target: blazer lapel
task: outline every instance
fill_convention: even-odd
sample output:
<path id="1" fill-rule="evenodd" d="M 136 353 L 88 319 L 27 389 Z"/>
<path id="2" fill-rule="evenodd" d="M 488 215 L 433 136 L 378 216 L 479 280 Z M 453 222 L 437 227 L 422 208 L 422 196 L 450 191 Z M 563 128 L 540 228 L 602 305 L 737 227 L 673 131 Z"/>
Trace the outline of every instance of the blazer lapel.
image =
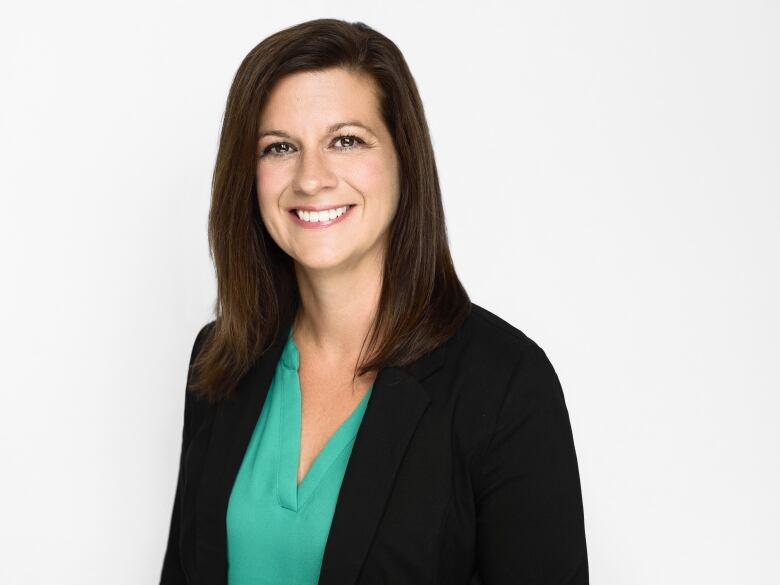
<path id="1" fill-rule="evenodd" d="M 204 585 L 227 585 L 227 540 L 226 517 L 230 494 L 248 444 L 266 398 L 294 316 L 294 311 L 282 316 L 278 330 L 270 348 L 261 356 L 239 382 L 234 399 L 220 402 L 217 406 L 200 485 L 197 495 L 195 533 L 196 583 Z"/>
<path id="2" fill-rule="evenodd" d="M 408 366 L 383 368 L 379 371 L 357 435 L 340 490 L 322 562 L 319 585 L 354 585 L 368 551 L 399 466 L 416 427 L 432 396 L 420 381 L 443 365 L 447 342 Z M 196 503 L 195 544 L 197 583 L 205 585 L 227 585 L 227 542 L 226 515 L 230 493 L 254 428 L 263 406 L 295 312 L 294 308 L 280 319 L 280 327 L 272 344 L 241 380 L 234 399 L 222 402 L 217 406 Z"/>
<path id="3" fill-rule="evenodd" d="M 420 419 L 431 399 L 430 392 L 419 382 L 442 365 L 446 348 L 446 342 L 408 367 L 391 367 L 380 369 L 369 401 L 356 437 L 340 490 L 323 558 L 318 585 L 354 585 L 371 544 L 400 464 Z"/>

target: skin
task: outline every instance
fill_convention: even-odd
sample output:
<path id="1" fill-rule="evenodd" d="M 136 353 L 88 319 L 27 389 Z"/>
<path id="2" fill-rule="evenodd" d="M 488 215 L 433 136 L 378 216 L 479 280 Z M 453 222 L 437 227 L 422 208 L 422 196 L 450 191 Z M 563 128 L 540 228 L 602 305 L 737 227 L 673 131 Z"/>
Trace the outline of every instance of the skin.
<path id="1" fill-rule="evenodd" d="M 298 479 L 299 483 L 328 439 L 359 403 L 375 379 L 375 373 L 364 375 L 353 385 L 351 379 L 363 341 L 377 308 L 389 229 L 397 210 L 399 195 L 399 164 L 392 138 L 381 117 L 372 78 L 339 68 L 292 74 L 280 80 L 272 90 L 260 116 L 256 174 L 257 192 L 261 218 L 273 240 L 293 259 L 301 300 L 292 333 L 299 350 L 302 409 L 302 433 Z M 296 224 L 288 209 L 306 205 L 336 207 L 344 204 L 356 205 L 342 221 L 324 229 L 306 229 Z M 364 127 L 349 125 L 328 133 L 328 126 L 344 121 L 360 122 Z M 284 134 L 263 135 L 271 131 L 280 131 Z"/>

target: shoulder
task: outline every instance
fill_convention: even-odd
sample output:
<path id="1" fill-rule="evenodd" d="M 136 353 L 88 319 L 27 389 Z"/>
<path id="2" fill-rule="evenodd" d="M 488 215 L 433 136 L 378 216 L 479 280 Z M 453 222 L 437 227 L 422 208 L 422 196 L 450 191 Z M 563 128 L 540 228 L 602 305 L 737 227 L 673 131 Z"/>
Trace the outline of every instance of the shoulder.
<path id="1" fill-rule="evenodd" d="M 513 403 L 518 400 L 527 407 L 544 405 L 566 408 L 557 373 L 546 353 L 538 343 L 519 328 L 487 309 L 472 302 L 472 310 L 456 335 L 457 340 L 448 358 L 449 367 L 457 369 L 457 376 L 461 392 L 467 392 L 477 403 L 507 406 L 507 398 Z"/>
<path id="2" fill-rule="evenodd" d="M 494 338 L 498 340 L 500 344 L 514 346 L 533 346 L 538 347 L 535 341 L 530 338 L 521 330 L 512 324 L 482 306 L 472 302 L 471 306 L 472 308 L 470 315 L 464 323 L 465 327 L 470 328 L 470 335 L 481 335 L 487 338 Z"/>
<path id="3" fill-rule="evenodd" d="M 197 333 L 194 340 L 191 353 L 190 364 L 191 365 L 203 345 L 203 343 L 213 328 L 216 322 L 215 320 L 211 320 L 202 326 Z"/>
<path id="4" fill-rule="evenodd" d="M 187 380 L 185 392 L 185 404 L 201 402 L 202 400 L 189 390 L 196 374 L 194 366 L 196 360 L 203 348 L 204 344 L 211 332 L 216 322 L 215 320 L 211 320 L 200 327 L 192 343 L 187 374 Z"/>
<path id="5" fill-rule="evenodd" d="M 474 365 L 479 365 L 486 370 L 502 370 L 512 369 L 518 362 L 530 359 L 544 352 L 540 346 L 520 329 L 482 306 L 472 303 L 472 309 L 457 335 L 459 337 L 458 350 L 466 360 Z"/>
<path id="6" fill-rule="evenodd" d="M 188 377 L 188 387 L 189 385 L 190 378 L 193 374 L 193 364 L 203 348 L 205 342 L 214 326 L 216 321 L 212 320 L 200 327 L 192 343 L 189 362 Z"/>

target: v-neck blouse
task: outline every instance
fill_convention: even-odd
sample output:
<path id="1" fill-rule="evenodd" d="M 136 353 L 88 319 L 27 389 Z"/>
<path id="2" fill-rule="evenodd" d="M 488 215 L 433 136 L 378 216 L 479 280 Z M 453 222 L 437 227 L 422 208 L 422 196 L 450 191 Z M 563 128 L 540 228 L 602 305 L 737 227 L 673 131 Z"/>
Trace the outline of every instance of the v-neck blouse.
<path id="1" fill-rule="evenodd" d="M 338 495 L 355 438 L 373 389 L 373 384 L 360 403 L 332 435 L 311 465 L 301 483 L 296 484 L 300 452 L 301 418 L 301 396 L 299 374 L 299 353 L 293 338 L 291 327 L 266 398 L 231 491 L 226 515 L 228 570 L 228 585 L 316 585 Z"/>

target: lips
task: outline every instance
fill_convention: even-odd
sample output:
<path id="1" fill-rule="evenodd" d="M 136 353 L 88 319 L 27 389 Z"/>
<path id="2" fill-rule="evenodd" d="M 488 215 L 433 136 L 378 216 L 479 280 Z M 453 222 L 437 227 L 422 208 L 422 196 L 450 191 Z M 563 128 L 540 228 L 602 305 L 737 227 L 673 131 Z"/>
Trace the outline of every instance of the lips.
<path id="1" fill-rule="evenodd" d="M 290 208 L 289 207 L 289 211 L 303 211 L 316 212 L 339 208 L 347 206 L 348 207 L 352 207 L 356 204 L 341 203 L 343 204 L 330 205 L 308 206 L 309 205 Z"/>
<path id="2" fill-rule="evenodd" d="M 296 224 L 305 229 L 323 229 L 334 225 L 342 221 L 346 218 L 351 216 L 352 209 L 357 205 L 354 204 L 347 204 L 346 207 L 347 207 L 346 211 L 336 218 L 325 221 L 316 221 L 312 222 L 304 220 L 298 217 L 296 210 L 297 209 L 305 210 L 305 208 L 293 208 L 289 210 L 290 217 Z M 323 211 L 330 208 L 324 208 L 323 209 L 319 209 L 316 211 Z"/>

